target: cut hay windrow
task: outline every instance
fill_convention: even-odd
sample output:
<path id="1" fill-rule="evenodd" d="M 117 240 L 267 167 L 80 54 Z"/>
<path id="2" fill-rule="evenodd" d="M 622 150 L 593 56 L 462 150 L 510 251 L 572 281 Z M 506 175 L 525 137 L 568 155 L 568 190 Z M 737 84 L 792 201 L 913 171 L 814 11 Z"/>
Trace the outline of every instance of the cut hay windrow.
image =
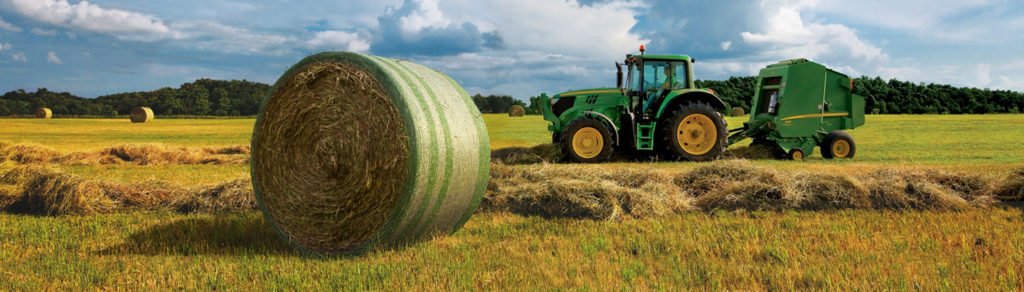
<path id="1" fill-rule="evenodd" d="M 41 145 L 29 144 L 19 144 L 13 145 L 0 143 L 0 162 L 11 161 L 20 164 L 53 164 L 76 165 L 98 165 L 121 164 L 144 165 L 166 165 L 185 164 L 189 165 L 206 164 L 240 164 L 249 162 L 249 146 L 242 145 L 219 147 L 190 148 L 186 147 L 174 147 L 161 144 L 128 144 L 104 148 L 96 150 L 62 153 Z"/>
<path id="2" fill-rule="evenodd" d="M 488 136 L 481 115 L 467 93 L 451 79 L 438 71 L 410 62 L 354 53 L 330 52 L 307 57 L 291 68 L 276 82 L 262 106 L 252 137 L 252 182 L 262 211 L 281 236 L 294 246 L 306 252 L 332 255 L 356 253 L 375 246 L 393 245 L 435 234 L 452 232 L 464 224 L 477 207 L 487 185 L 490 153 Z"/>
<path id="3" fill-rule="evenodd" d="M 35 118 L 44 119 L 50 119 L 52 116 L 52 110 L 48 108 L 43 107 L 41 108 L 37 108 L 35 112 L 34 113 Z"/>
<path id="4" fill-rule="evenodd" d="M 153 120 L 155 116 L 152 109 L 148 107 L 134 107 L 130 112 L 130 121 L 133 123 L 145 123 Z"/>
<path id="5" fill-rule="evenodd" d="M 509 112 L 509 116 L 512 117 L 523 117 L 525 114 L 525 110 L 522 106 L 518 105 L 514 105 L 510 107 Z"/>
<path id="6" fill-rule="evenodd" d="M 13 213 L 44 215 L 78 215 L 131 210 L 172 210 L 184 213 L 213 213 L 247 211 L 257 209 L 249 178 L 242 178 L 216 185 L 188 187 L 161 181 L 145 181 L 133 184 L 121 184 L 104 181 L 86 180 L 75 175 L 59 172 L 44 166 L 31 165 L 18 167 L 0 173 L 0 210 Z"/>
<path id="7" fill-rule="evenodd" d="M 604 220 L 639 218 L 655 218 L 683 212 L 723 210 L 760 210 L 765 211 L 859 209 L 946 211 L 1002 205 L 998 199 L 1013 201 L 1024 199 L 1024 167 L 1003 176 L 979 176 L 975 174 L 903 167 L 884 168 L 857 175 L 805 170 L 781 170 L 755 165 L 743 160 L 712 162 L 687 172 L 639 167 L 632 169 L 606 169 L 596 165 L 550 164 L 527 166 L 510 166 L 498 163 L 491 164 L 491 179 L 478 212 L 507 212 L 551 218 L 574 218 Z M 0 211 L 45 215 L 71 215 L 136 210 L 166 210 L 187 213 L 215 213 L 257 210 L 250 179 L 242 178 L 208 186 L 186 186 L 160 181 L 147 181 L 125 184 L 83 179 L 38 165 L 28 165 L 0 172 Z"/>

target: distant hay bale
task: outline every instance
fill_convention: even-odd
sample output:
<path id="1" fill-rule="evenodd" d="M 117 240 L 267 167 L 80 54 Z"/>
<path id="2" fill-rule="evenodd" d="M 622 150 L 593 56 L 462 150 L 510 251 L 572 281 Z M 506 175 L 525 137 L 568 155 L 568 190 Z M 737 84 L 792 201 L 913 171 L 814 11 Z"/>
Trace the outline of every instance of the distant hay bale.
<path id="1" fill-rule="evenodd" d="M 130 112 L 130 119 L 132 123 L 145 123 L 153 120 L 155 116 L 151 108 L 145 107 L 134 107 Z"/>
<path id="2" fill-rule="evenodd" d="M 50 119 L 52 116 L 52 110 L 48 108 L 42 107 L 37 109 L 36 110 L 34 114 L 36 118 L 43 119 Z"/>
<path id="3" fill-rule="evenodd" d="M 251 148 L 252 182 L 258 203 L 266 218 L 285 240 L 302 251 L 328 255 L 354 254 L 375 246 L 389 246 L 436 234 L 453 232 L 465 223 L 476 208 L 487 186 L 490 152 L 486 129 L 481 116 L 468 94 L 450 78 L 435 70 L 410 62 L 354 53 L 330 52 L 307 57 L 291 68 L 278 80 L 265 99 L 254 129 Z"/>
<path id="4" fill-rule="evenodd" d="M 523 117 L 525 114 L 525 110 L 522 106 L 518 105 L 513 105 L 509 110 L 509 116 L 512 117 Z"/>
<path id="5" fill-rule="evenodd" d="M 729 115 L 733 117 L 738 117 L 746 115 L 745 111 L 743 108 L 739 107 L 734 107 L 730 110 Z"/>

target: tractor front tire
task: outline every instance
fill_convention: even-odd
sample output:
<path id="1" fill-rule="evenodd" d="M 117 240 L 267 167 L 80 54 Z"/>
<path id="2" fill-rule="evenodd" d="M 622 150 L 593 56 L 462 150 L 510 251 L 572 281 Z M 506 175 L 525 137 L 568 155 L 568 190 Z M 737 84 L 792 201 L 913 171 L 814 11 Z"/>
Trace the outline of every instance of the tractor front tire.
<path id="1" fill-rule="evenodd" d="M 661 132 L 662 142 L 667 153 L 678 159 L 683 159 L 691 161 L 708 161 L 718 158 L 723 154 L 727 141 L 727 124 L 723 117 L 713 108 L 707 104 L 697 103 L 690 103 L 673 112 L 671 116 L 664 122 L 659 124 L 662 128 Z"/>
<path id="2" fill-rule="evenodd" d="M 840 158 L 853 158 L 856 152 L 856 147 L 852 136 L 843 131 L 836 130 L 828 134 L 824 139 L 823 143 L 820 147 L 822 152 L 822 156 L 827 159 Z"/>
<path id="3" fill-rule="evenodd" d="M 613 151 L 613 143 L 611 133 L 606 124 L 599 120 L 586 117 L 581 117 L 570 122 L 561 133 L 560 142 L 564 158 L 569 161 L 584 163 L 596 163 L 605 161 L 609 158 Z"/>

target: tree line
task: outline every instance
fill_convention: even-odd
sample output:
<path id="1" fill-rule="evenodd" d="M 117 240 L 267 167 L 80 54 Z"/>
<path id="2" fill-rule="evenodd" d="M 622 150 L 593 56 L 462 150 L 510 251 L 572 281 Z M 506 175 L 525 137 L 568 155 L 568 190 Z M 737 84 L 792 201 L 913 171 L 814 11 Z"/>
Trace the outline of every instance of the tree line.
<path id="1" fill-rule="evenodd" d="M 244 80 L 222 80 L 200 79 L 174 88 L 166 87 L 154 91 L 120 93 L 91 98 L 79 97 L 66 92 L 53 92 L 41 87 L 34 92 L 18 90 L 8 92 L 0 97 L 0 116 L 19 115 L 31 115 L 38 107 L 49 107 L 55 115 L 76 116 L 112 116 L 128 114 L 132 108 L 139 106 L 149 106 L 158 115 L 239 116 L 256 116 L 262 100 L 271 86 L 266 84 Z M 854 93 L 866 97 L 866 112 L 876 114 L 958 114 L 1019 113 L 1024 110 L 1024 93 L 1007 90 L 995 90 L 932 84 L 906 82 L 893 79 L 886 81 L 878 77 L 860 77 L 854 79 Z M 696 87 L 710 88 L 730 107 L 740 107 L 749 113 L 751 100 L 755 91 L 756 77 L 732 77 L 726 80 L 696 80 Z M 507 95 L 487 95 L 475 94 L 471 98 L 482 113 L 507 113 L 513 105 L 523 106 L 528 114 L 541 114 L 541 98 L 537 96 L 528 98 L 529 104 Z"/>
<path id="2" fill-rule="evenodd" d="M 0 97 L 0 116 L 9 115 L 30 115 L 38 108 L 43 107 L 50 108 L 55 115 L 78 116 L 112 116 L 128 114 L 132 108 L 140 106 L 150 107 L 156 115 L 240 116 L 256 115 L 262 101 L 270 86 L 266 84 L 244 80 L 233 80 L 229 81 L 206 79 L 200 79 L 193 82 L 186 83 L 177 88 L 166 87 L 153 91 L 120 93 L 90 98 L 79 97 L 66 92 L 53 92 L 41 87 L 34 92 L 18 90 L 8 92 Z"/>
<path id="3" fill-rule="evenodd" d="M 873 114 L 974 114 L 997 113 L 1019 113 L 1024 110 L 1024 93 L 1007 90 L 980 89 L 971 87 L 957 87 L 946 85 L 906 82 L 893 79 L 886 81 L 878 77 L 869 77 L 864 76 L 854 79 L 854 93 L 865 97 L 866 111 Z M 756 85 L 756 77 L 732 77 L 727 80 L 717 81 L 696 81 L 696 87 L 710 88 L 731 107 L 740 107 L 749 112 Z"/>

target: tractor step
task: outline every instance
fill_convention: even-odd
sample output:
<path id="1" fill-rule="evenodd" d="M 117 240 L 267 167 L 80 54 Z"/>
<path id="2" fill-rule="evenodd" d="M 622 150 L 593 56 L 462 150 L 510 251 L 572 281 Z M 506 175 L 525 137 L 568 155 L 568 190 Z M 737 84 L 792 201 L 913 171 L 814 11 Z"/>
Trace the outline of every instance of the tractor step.
<path id="1" fill-rule="evenodd" d="M 639 150 L 653 150 L 654 133 L 655 129 L 656 122 L 642 123 L 644 122 L 638 122 L 636 131 L 637 135 L 636 140 L 636 148 Z"/>

